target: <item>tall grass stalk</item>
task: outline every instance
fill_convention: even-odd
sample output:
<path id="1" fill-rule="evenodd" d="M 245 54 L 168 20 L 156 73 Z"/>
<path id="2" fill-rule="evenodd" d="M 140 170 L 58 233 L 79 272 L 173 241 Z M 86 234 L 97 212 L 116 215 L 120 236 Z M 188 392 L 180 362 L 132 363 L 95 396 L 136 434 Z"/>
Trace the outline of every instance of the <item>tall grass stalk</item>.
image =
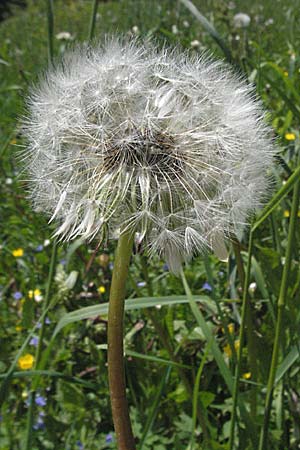
<path id="1" fill-rule="evenodd" d="M 234 383 L 232 397 L 233 395 L 233 401 L 231 421 L 230 429 L 229 446 L 228 445 L 229 450 L 233 450 L 234 446 L 235 430 L 237 411 L 239 388 L 239 382 L 241 371 L 241 366 L 243 345 L 245 337 L 245 333 L 247 313 L 248 289 L 250 278 L 251 264 L 251 260 L 253 245 L 253 231 L 251 231 L 249 236 L 248 253 L 247 266 L 244 280 L 241 319 L 239 337 L 239 346 L 235 371 Z"/>
<path id="2" fill-rule="evenodd" d="M 90 43 L 93 40 L 95 28 L 97 13 L 99 0 L 93 0 L 92 12 L 90 20 L 89 28 L 89 32 L 88 39 Z"/>
<path id="3" fill-rule="evenodd" d="M 265 404 L 263 426 L 260 437 L 259 450 L 267 450 L 268 446 L 268 436 L 269 422 L 272 404 L 273 392 L 279 353 L 280 341 L 282 333 L 284 312 L 287 301 L 288 282 L 295 239 L 295 231 L 298 213 L 300 190 L 300 182 L 298 181 L 294 187 L 292 205 L 288 235 L 288 240 L 285 257 L 285 262 L 283 270 L 277 308 L 277 318 L 271 364 L 269 374 Z"/>
<path id="4" fill-rule="evenodd" d="M 40 327 L 38 343 L 35 358 L 35 363 L 34 370 L 38 369 L 42 353 L 43 348 L 43 344 L 45 329 L 45 322 L 46 316 L 45 312 L 48 310 L 50 302 L 50 297 L 52 282 L 54 277 L 54 273 L 56 265 L 57 253 L 57 242 L 58 241 L 54 240 L 53 245 L 48 277 L 45 296 L 43 303 L 43 307 L 42 314 L 40 321 Z M 41 377 L 37 376 L 32 378 L 31 391 L 29 397 L 29 404 L 27 416 L 26 436 L 25 441 L 25 450 L 30 450 L 32 447 L 32 428 L 34 413 L 35 400 L 36 390 L 39 378 Z"/>
<path id="5" fill-rule="evenodd" d="M 54 11 L 53 0 L 46 0 L 47 21 L 48 33 L 48 57 L 49 63 L 53 65 L 54 59 Z"/>

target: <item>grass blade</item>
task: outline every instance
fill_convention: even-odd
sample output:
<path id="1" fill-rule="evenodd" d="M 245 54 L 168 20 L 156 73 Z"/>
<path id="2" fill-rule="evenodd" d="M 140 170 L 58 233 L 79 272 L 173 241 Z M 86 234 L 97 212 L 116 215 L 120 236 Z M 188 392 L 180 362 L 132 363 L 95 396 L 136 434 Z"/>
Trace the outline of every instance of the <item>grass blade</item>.
<path id="1" fill-rule="evenodd" d="M 233 60 L 230 49 L 227 46 L 222 38 L 213 26 L 200 12 L 193 3 L 189 0 L 180 0 L 183 5 L 190 11 L 201 24 L 204 28 L 216 42 L 222 50 L 227 60 L 232 64 Z"/>
<path id="2" fill-rule="evenodd" d="M 189 302 L 187 296 L 166 296 L 162 297 L 145 297 L 130 299 L 125 300 L 125 310 L 127 311 L 152 307 L 159 305 L 163 306 L 180 304 Z M 68 313 L 61 318 L 56 327 L 54 331 L 53 336 L 55 336 L 62 328 L 71 323 L 85 319 L 87 319 L 101 315 L 107 315 L 108 311 L 108 302 L 103 304 L 90 306 L 82 308 L 70 313 Z M 195 301 L 197 302 L 201 302 L 204 304 L 209 305 L 211 302 L 210 298 L 206 296 L 196 296 Z"/>

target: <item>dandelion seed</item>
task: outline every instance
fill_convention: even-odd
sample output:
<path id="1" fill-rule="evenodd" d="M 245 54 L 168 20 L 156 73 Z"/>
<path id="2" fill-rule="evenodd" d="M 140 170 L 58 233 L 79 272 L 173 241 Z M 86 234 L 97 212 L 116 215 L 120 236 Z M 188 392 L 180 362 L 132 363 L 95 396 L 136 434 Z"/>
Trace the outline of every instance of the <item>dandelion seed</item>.
<path id="1" fill-rule="evenodd" d="M 245 28 L 249 26 L 251 21 L 251 19 L 248 14 L 242 13 L 236 13 L 233 19 L 234 25 L 237 28 Z"/>
<path id="2" fill-rule="evenodd" d="M 31 196 L 36 210 L 45 212 L 58 223 L 56 234 L 62 240 L 69 240 L 81 236 L 90 240 L 105 230 L 113 239 L 120 231 L 138 233 L 141 246 L 165 259 L 170 271 L 178 273 L 182 263 L 195 255 L 211 249 L 222 259 L 226 260 L 227 252 L 224 242 L 234 232 L 240 232 L 248 222 L 250 213 L 261 205 L 267 194 L 269 183 L 265 173 L 272 165 L 272 158 L 275 151 L 269 128 L 264 123 L 264 115 L 251 87 L 231 72 L 223 62 L 214 61 L 206 55 L 194 56 L 174 50 L 158 50 L 148 42 L 143 44 L 134 39 L 130 42 L 110 37 L 103 45 L 93 49 L 79 48 L 67 54 L 57 69 L 49 69 L 47 76 L 31 94 L 28 104 L 29 113 L 23 129 L 29 145 L 24 153 L 30 178 Z"/>

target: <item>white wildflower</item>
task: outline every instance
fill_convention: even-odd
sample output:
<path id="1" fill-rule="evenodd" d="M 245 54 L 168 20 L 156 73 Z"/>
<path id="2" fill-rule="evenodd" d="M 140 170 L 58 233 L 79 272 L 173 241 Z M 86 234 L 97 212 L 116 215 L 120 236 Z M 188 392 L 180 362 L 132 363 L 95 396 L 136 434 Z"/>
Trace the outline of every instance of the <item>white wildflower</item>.
<path id="1" fill-rule="evenodd" d="M 200 42 L 197 40 L 193 40 L 193 42 L 192 40 L 190 44 L 191 46 L 191 47 L 195 48 L 200 46 Z"/>
<path id="2" fill-rule="evenodd" d="M 251 19 L 248 14 L 242 13 L 237 13 L 233 18 L 234 26 L 237 28 L 244 28 L 248 27 L 251 21 Z"/>
<path id="3" fill-rule="evenodd" d="M 139 27 L 136 25 L 132 27 L 132 32 L 135 34 L 139 34 Z"/>
<path id="4" fill-rule="evenodd" d="M 266 170 L 270 168 L 274 151 L 269 129 L 264 123 L 260 104 L 255 98 L 252 88 L 231 72 L 223 62 L 214 61 L 205 55 L 190 57 L 188 53 L 155 49 L 152 45 L 109 38 L 104 45 L 93 49 L 77 49 L 65 56 L 62 63 L 55 69 L 50 69 L 46 77 L 32 93 L 29 102 L 29 113 L 24 128 L 28 143 L 25 155 L 30 176 L 33 202 L 37 210 L 46 212 L 60 224 L 55 234 L 66 240 L 81 236 L 89 240 L 108 228 L 110 238 L 120 229 L 137 233 L 142 244 L 165 258 L 171 271 L 178 272 L 183 261 L 211 247 L 223 259 L 227 257 L 224 239 L 243 228 L 251 211 L 260 205 L 267 192 Z"/>
<path id="5" fill-rule="evenodd" d="M 73 37 L 70 32 L 66 32 L 64 31 L 62 32 L 61 32 L 57 34 L 56 35 L 56 39 L 61 40 L 72 40 L 73 38 Z"/>
<path id="6" fill-rule="evenodd" d="M 172 25 L 172 33 L 176 35 L 178 34 L 178 29 L 177 25 L 173 24 L 175 25 Z"/>

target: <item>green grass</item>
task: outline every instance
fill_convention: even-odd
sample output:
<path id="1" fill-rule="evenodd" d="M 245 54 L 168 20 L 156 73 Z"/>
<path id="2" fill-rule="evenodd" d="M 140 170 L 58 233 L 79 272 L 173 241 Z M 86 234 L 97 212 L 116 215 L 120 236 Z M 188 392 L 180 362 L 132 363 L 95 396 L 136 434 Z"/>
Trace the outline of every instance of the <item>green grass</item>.
<path id="1" fill-rule="evenodd" d="M 127 311 L 125 341 L 128 394 L 135 436 L 143 443 L 141 450 L 228 449 L 233 401 L 231 390 L 237 388 L 237 419 L 231 439 L 236 450 L 256 450 L 265 415 L 264 410 L 277 317 L 277 305 L 289 237 L 289 225 L 292 203 L 292 190 L 298 178 L 297 156 L 299 152 L 300 96 L 300 58 L 298 52 L 300 41 L 300 1 L 236 1 L 234 9 L 227 8 L 228 2 L 220 0 L 206 1 L 194 0 L 194 4 L 220 35 L 232 54 L 235 64 L 255 86 L 267 110 L 279 148 L 278 163 L 273 174 L 274 188 L 269 203 L 254 223 L 252 257 L 249 269 L 250 282 L 256 282 L 256 288 L 248 294 L 255 345 L 255 356 L 251 353 L 250 336 L 246 328 L 244 348 L 240 351 L 240 380 L 235 386 L 236 355 L 228 353 L 228 346 L 239 340 L 243 282 L 237 267 L 236 253 L 231 249 L 229 264 L 221 263 L 211 256 L 205 261 L 197 257 L 185 270 L 185 287 L 192 309 L 188 306 L 182 281 L 165 270 L 163 262 L 155 259 L 150 262 L 147 275 L 140 256 L 133 257 L 128 284 L 128 306 L 138 306 Z M 37 337 L 39 333 L 35 326 L 42 314 L 43 302 L 35 302 L 30 292 L 38 288 L 45 301 L 52 245 L 43 245 L 54 231 L 43 215 L 33 212 L 26 198 L 26 182 L 16 155 L 23 144 L 20 134 L 20 124 L 29 87 L 48 66 L 46 2 L 31 0 L 25 10 L 16 9 L 13 16 L 0 24 L 0 153 L 1 157 L 0 254 L 0 382 L 6 379 L 1 391 L 0 450 L 15 450 L 24 448 L 31 381 L 38 380 L 36 397 L 45 399 L 46 405 L 35 405 L 31 449 L 80 449 L 79 441 L 89 450 L 116 448 L 115 441 L 109 442 L 113 429 L 108 396 L 106 357 L 106 315 L 114 242 L 100 248 L 92 265 L 89 264 L 96 245 L 76 242 L 59 246 L 56 271 L 45 328 L 45 349 L 42 353 L 38 373 L 12 367 L 21 354 L 35 354 L 36 350 L 28 336 Z M 279 344 L 279 367 L 276 373 L 268 432 L 270 450 L 297 450 L 300 444 L 299 389 L 300 266 L 299 261 L 300 224 L 298 213 L 292 238 L 291 263 L 287 275 L 286 307 L 283 312 L 282 332 Z M 94 42 L 110 32 L 130 33 L 135 26 L 141 36 L 151 36 L 159 41 L 190 48 L 192 52 L 207 50 L 217 57 L 224 58 L 222 47 L 179 0 L 124 0 L 99 2 L 94 32 Z M 93 1 L 58 1 L 54 2 L 54 54 L 57 59 L 70 46 L 89 39 Z M 251 25 L 245 30 L 233 28 L 233 17 L 238 11 L 251 15 Z M 161 341 L 154 326 L 155 317 L 177 357 L 175 362 Z M 249 260 L 247 231 L 241 239 L 240 257 L 245 269 Z M 184 370 L 194 389 L 190 397 L 186 392 L 179 369 Z M 72 41 L 60 41 L 55 35 L 63 31 L 71 33 Z M 205 442 L 196 407 L 201 411 L 206 432 Z M 154 306 L 155 316 L 147 314 L 146 302 Z M 24 255 L 14 258 L 12 251 L 22 247 Z M 296 139 L 288 142 L 285 133 L 295 133 Z M 198 39 L 200 47 L 192 50 L 190 43 Z M 203 287 L 206 281 L 213 287 L 212 291 Z M 86 320 L 86 308 L 90 308 L 92 315 Z M 136 283 L 146 280 L 149 285 L 141 286 Z M 14 298 L 17 292 L 23 293 L 21 299 Z M 99 286 L 105 287 L 105 292 L 99 293 Z M 150 280 L 153 292 L 148 291 Z M 61 331 L 54 336 L 56 327 Z M 174 24 L 179 32 L 174 34 Z"/>

